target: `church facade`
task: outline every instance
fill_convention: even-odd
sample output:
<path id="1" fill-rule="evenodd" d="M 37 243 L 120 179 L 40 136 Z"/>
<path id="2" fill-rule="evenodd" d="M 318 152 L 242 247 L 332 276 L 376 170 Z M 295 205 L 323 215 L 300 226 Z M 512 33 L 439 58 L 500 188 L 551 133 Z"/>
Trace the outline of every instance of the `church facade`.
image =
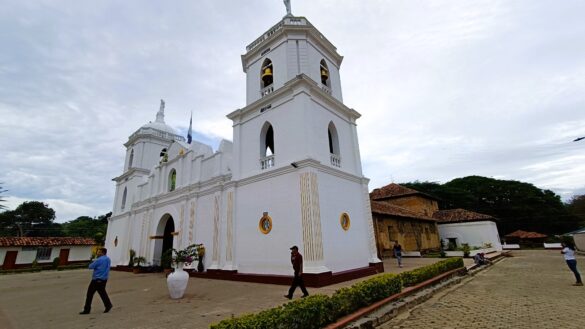
<path id="1" fill-rule="evenodd" d="M 203 243 L 206 248 L 205 267 L 209 273 L 244 276 L 284 276 L 292 274 L 289 248 L 296 244 L 304 257 L 304 272 L 310 285 L 322 285 L 353 272 L 358 276 L 383 271 L 383 266 L 377 255 L 368 188 L 368 179 L 363 176 L 356 127 L 359 113 L 343 104 L 339 70 L 343 58 L 336 49 L 306 18 L 288 15 L 248 46 L 241 59 L 246 78 L 246 106 L 226 115 L 233 123 L 233 142 L 223 140 L 215 152 L 207 145 L 194 141 L 188 143 L 164 122 L 164 105 L 162 101 L 155 122 L 144 125 L 131 135 L 126 143 L 126 156 L 123 174 L 113 179 L 117 184 L 113 212 L 109 222 L 106 243 L 113 265 L 128 265 L 130 248 L 153 264 L 159 264 L 162 253 L 169 248 L 179 249 L 194 243 Z"/>

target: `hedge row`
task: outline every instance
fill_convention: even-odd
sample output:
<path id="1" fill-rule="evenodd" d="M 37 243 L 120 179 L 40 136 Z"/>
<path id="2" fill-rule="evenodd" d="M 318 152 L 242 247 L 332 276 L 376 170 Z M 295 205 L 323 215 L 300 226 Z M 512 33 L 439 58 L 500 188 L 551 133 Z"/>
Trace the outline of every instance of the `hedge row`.
<path id="1" fill-rule="evenodd" d="M 315 329 L 323 327 L 346 315 L 350 314 L 363 307 L 368 306 L 380 300 L 401 292 L 403 285 L 413 285 L 427 280 L 442 273 L 458 268 L 463 267 L 463 260 L 459 258 L 451 258 L 437 263 L 397 275 L 391 274 L 383 274 L 336 291 L 331 297 L 324 295 L 314 295 L 287 303 L 283 305 L 254 314 L 247 314 L 237 318 L 226 319 L 209 327 L 212 329 Z"/>
<path id="2" fill-rule="evenodd" d="M 430 265 L 405 272 L 399 274 L 403 286 L 413 286 L 415 285 L 452 270 L 463 267 L 464 265 L 463 259 L 459 257 L 455 258 L 450 258 L 431 265 Z"/>

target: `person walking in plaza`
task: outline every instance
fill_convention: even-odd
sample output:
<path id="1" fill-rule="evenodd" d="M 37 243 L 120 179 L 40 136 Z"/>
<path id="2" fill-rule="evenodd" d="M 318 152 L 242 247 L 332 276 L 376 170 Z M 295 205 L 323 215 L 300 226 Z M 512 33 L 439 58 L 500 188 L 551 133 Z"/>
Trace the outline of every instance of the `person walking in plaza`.
<path id="1" fill-rule="evenodd" d="M 570 270 L 573 272 L 576 279 L 574 286 L 583 286 L 580 274 L 577 268 L 577 262 L 575 256 L 575 248 L 573 244 L 568 242 L 561 243 L 562 248 L 561 254 L 563 254 L 566 262 Z"/>
<path id="2" fill-rule="evenodd" d="M 107 248 L 99 248 L 97 252 L 97 259 L 89 265 L 89 269 L 93 269 L 92 279 L 87 290 L 86 299 L 83 311 L 78 314 L 89 314 L 91 310 L 92 300 L 96 290 L 100 296 L 105 307 L 104 313 L 108 313 L 112 308 L 113 306 L 106 291 L 106 286 L 109 275 L 111 261 L 109 257 L 107 257 Z"/>
<path id="3" fill-rule="evenodd" d="M 298 246 L 294 246 L 290 248 L 291 252 L 291 261 L 293 268 L 294 272 L 294 276 L 293 281 L 287 295 L 283 296 L 289 299 L 292 299 L 294 292 L 298 285 L 303 293 L 302 298 L 307 297 L 309 294 L 305 286 L 303 276 L 303 262 L 302 255 L 298 251 Z"/>
<path id="4" fill-rule="evenodd" d="M 398 265 L 401 269 L 402 267 L 402 247 L 397 240 L 396 240 L 393 246 L 393 251 L 394 257 L 397 259 Z"/>

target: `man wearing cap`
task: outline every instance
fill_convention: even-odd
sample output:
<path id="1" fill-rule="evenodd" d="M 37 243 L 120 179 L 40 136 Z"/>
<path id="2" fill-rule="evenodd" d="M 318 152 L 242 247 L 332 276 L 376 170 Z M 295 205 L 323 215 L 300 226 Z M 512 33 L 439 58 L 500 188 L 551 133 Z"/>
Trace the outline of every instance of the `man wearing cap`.
<path id="1" fill-rule="evenodd" d="M 291 252 L 291 261 L 294 271 L 294 276 L 293 281 L 288 293 L 285 297 L 289 299 L 292 299 L 294 292 L 298 285 L 303 293 L 302 298 L 307 297 L 309 294 L 306 289 L 302 275 L 303 275 L 303 264 L 302 255 L 298 251 L 298 246 L 294 246 L 290 248 Z"/>
<path id="2" fill-rule="evenodd" d="M 106 290 L 106 285 L 108 280 L 111 262 L 109 257 L 107 257 L 107 248 L 99 248 L 97 251 L 97 259 L 89 265 L 89 269 L 93 269 L 92 280 L 87 290 L 85 305 L 83 311 L 78 314 L 89 314 L 91 309 L 92 300 L 95 293 L 97 291 L 103 301 L 105 308 L 104 313 L 108 313 L 113 307 Z"/>

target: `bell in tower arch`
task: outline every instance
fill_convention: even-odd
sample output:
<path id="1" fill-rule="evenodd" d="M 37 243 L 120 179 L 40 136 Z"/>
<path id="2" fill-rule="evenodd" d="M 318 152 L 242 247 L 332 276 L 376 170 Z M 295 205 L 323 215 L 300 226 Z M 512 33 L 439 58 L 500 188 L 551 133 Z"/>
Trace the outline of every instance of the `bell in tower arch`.
<path id="1" fill-rule="evenodd" d="M 321 81 L 323 85 L 330 87 L 329 82 L 329 70 L 325 61 L 323 60 L 321 60 L 320 65 Z"/>
<path id="2" fill-rule="evenodd" d="M 265 59 L 260 70 L 261 74 L 262 88 L 265 88 L 273 84 L 273 67 L 272 62 L 269 58 Z"/>
<path id="3" fill-rule="evenodd" d="M 272 71 L 270 67 L 266 67 L 261 77 L 265 87 L 272 84 L 273 82 L 273 76 Z"/>

